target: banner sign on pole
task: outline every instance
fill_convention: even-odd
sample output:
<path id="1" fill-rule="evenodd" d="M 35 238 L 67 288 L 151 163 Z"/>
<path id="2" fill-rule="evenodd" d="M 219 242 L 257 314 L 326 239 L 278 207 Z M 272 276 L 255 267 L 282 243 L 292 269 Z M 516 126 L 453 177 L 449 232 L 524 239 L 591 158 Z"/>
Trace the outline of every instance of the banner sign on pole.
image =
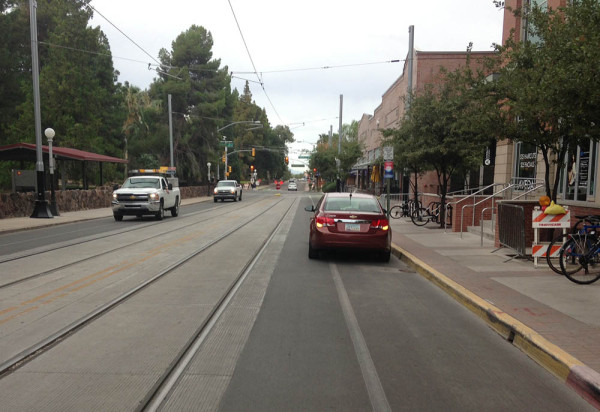
<path id="1" fill-rule="evenodd" d="M 390 179 L 394 177 L 393 172 L 393 161 L 385 161 L 384 164 L 384 178 L 388 178 Z"/>

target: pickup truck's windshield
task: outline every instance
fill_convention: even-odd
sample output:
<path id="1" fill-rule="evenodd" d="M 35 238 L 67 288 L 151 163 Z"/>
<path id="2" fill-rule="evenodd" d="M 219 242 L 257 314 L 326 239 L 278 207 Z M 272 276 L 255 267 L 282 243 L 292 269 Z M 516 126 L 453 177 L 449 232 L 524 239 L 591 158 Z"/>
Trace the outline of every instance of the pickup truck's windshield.
<path id="1" fill-rule="evenodd" d="M 236 185 L 237 184 L 233 181 L 221 181 L 216 185 L 219 187 L 235 187 Z"/>
<path id="2" fill-rule="evenodd" d="M 122 188 L 153 188 L 160 189 L 160 179 L 154 178 L 141 177 L 139 178 L 130 178 L 125 181 Z"/>

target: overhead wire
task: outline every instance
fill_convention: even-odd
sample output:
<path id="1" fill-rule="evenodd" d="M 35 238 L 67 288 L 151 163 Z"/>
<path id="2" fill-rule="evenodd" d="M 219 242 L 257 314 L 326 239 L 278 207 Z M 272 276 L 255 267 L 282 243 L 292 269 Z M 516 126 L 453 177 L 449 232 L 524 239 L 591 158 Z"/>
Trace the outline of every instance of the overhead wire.
<path id="1" fill-rule="evenodd" d="M 275 107 L 272 101 L 267 93 L 263 83 L 262 79 L 259 75 L 250 52 L 242 31 L 238 20 L 230 0 L 228 0 L 228 3 L 232 12 L 235 21 L 241 36 L 243 42 L 254 70 L 254 73 L 257 77 L 265 96 L 269 102 L 272 108 L 279 119 L 281 123 L 283 123 L 282 119 Z"/>
<path id="2" fill-rule="evenodd" d="M 90 7 L 93 11 L 99 15 L 108 23 L 138 48 L 145 54 L 153 60 L 157 65 L 156 71 L 161 74 L 181 80 L 184 80 L 179 77 L 172 75 L 160 69 L 164 65 L 159 61 L 136 42 L 118 27 L 110 20 L 99 11 L 95 7 L 88 3 L 88 7 Z M 149 71 L 152 64 L 148 62 Z"/>

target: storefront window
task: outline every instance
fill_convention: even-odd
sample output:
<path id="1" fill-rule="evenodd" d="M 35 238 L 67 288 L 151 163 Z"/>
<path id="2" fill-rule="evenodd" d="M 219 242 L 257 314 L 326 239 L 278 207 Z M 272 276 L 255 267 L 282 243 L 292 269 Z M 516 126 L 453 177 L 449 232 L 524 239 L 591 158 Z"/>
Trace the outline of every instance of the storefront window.
<path id="1" fill-rule="evenodd" d="M 523 190 L 531 188 L 535 184 L 537 161 L 537 149 L 535 145 L 520 142 L 516 144 L 516 168 L 514 176 L 518 178 L 519 185 L 515 188 L 518 190 Z"/>
<path id="2" fill-rule="evenodd" d="M 597 163 L 597 143 L 588 141 L 580 146 L 569 148 L 567 152 L 567 158 L 565 162 L 565 166 L 562 171 L 561 182 L 561 191 L 564 195 L 565 199 L 582 201 L 591 200 L 595 194 L 595 187 Z"/>

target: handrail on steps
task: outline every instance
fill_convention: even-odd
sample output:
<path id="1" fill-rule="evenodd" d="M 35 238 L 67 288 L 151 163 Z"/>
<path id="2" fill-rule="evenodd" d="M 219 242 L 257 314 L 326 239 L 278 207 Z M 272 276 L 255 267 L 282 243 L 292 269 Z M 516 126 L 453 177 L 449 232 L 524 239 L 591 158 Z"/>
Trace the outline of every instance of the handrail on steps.
<path id="1" fill-rule="evenodd" d="M 487 197 L 472 205 L 464 205 L 461 210 L 460 231 L 460 237 L 463 238 L 463 228 L 464 208 L 473 206 L 473 222 L 475 222 L 475 210 L 478 205 L 492 198 L 492 227 L 493 229 L 494 213 L 494 201 L 496 196 L 512 188 L 524 185 L 523 181 L 525 181 L 531 186 L 528 190 L 516 197 L 512 198 L 512 200 L 516 200 L 537 190 L 544 187 L 545 183 L 544 179 L 534 179 L 512 178 L 510 184 L 503 189 L 490 195 Z M 483 236 L 483 226 L 481 226 L 481 231 Z M 483 213 L 487 208 L 482 211 L 482 220 L 483 218 Z"/>
<path id="2" fill-rule="evenodd" d="M 468 199 L 473 198 L 473 202 L 475 203 L 477 195 L 487 190 L 496 186 L 504 186 L 507 184 L 499 183 L 494 183 L 480 189 L 473 193 L 455 202 L 449 202 L 446 206 L 450 205 L 454 205 L 455 206 L 464 201 Z M 445 226 L 444 230 L 446 231 L 447 227 L 447 221 L 446 221 L 444 226 Z M 474 221 L 475 217 L 473 214 L 473 219 Z M 462 221 L 462 214 L 461 216 L 461 223 Z M 473 208 L 475 214 L 475 207 L 474 209 Z M 462 232 L 462 228 L 461 226 L 461 230 Z"/>

